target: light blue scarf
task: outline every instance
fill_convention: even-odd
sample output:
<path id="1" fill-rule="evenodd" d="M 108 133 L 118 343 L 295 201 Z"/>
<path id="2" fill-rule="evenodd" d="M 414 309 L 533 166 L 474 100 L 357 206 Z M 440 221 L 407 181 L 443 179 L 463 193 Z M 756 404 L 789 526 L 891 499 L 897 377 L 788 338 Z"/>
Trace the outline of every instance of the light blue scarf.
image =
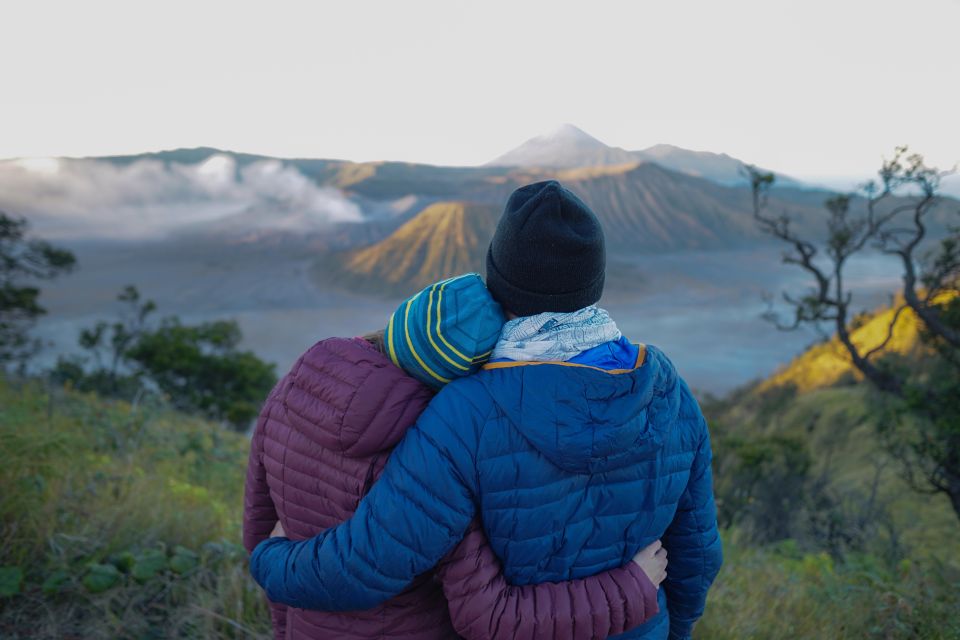
<path id="1" fill-rule="evenodd" d="M 500 338 L 491 356 L 491 360 L 504 359 L 515 361 L 567 361 L 587 350 L 611 341 L 619 340 L 622 334 L 606 311 L 595 306 L 591 306 L 580 310 L 568 313 L 545 312 L 534 316 L 521 317 L 508 321 L 503 327 Z"/>

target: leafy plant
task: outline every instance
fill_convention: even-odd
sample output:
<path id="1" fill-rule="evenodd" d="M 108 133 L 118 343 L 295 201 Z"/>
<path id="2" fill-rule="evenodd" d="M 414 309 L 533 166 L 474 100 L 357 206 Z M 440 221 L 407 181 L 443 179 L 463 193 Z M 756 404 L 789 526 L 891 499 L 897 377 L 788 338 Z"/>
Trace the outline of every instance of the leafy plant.
<path id="1" fill-rule="evenodd" d="M 251 352 L 237 350 L 242 334 L 234 321 L 216 321 L 194 326 L 184 326 L 177 318 L 168 318 L 154 331 L 143 333 L 125 356 L 168 395 L 175 406 L 184 410 L 198 412 L 215 419 L 222 419 L 242 428 L 256 415 L 260 405 L 276 381 L 274 367 L 262 361 Z"/>
<path id="2" fill-rule="evenodd" d="M 41 589 L 44 594 L 48 596 L 58 593 L 70 580 L 70 574 L 64 570 L 60 569 L 52 572 L 45 578 L 41 586 Z"/>
<path id="3" fill-rule="evenodd" d="M 274 366 L 263 361 L 251 352 L 238 349 L 243 336 L 235 321 L 217 321 L 185 326 L 177 317 L 165 317 L 155 327 L 150 318 L 157 308 L 153 301 L 143 300 L 135 287 L 127 286 L 116 298 L 122 304 L 119 318 L 111 323 L 103 321 L 80 332 L 79 344 L 87 356 L 61 357 L 50 374 L 54 380 L 105 396 L 132 399 L 147 393 L 163 393 L 176 408 L 226 422 L 238 429 L 245 429 L 256 414 L 262 401 L 276 381 Z"/>
<path id="4" fill-rule="evenodd" d="M 21 584 L 23 580 L 23 571 L 18 567 L 0 567 L 0 597 L 9 597 L 19 593 Z"/>
<path id="5" fill-rule="evenodd" d="M 97 564 L 90 565 L 89 570 L 82 580 L 82 583 L 90 593 L 101 593 L 115 586 L 121 580 L 121 575 L 117 568 L 110 564 Z"/>
<path id="6" fill-rule="evenodd" d="M 199 564 L 199 557 L 196 553 L 185 547 L 178 545 L 174 548 L 173 556 L 169 559 L 169 567 L 174 573 L 182 575 L 187 573 L 197 568 Z"/>
<path id="7" fill-rule="evenodd" d="M 261 590 L 248 575 L 246 552 L 239 544 L 243 478 L 248 448 L 247 438 L 199 418 L 173 411 L 167 404 L 144 400 L 135 405 L 19 379 L 13 384 L 0 375 L 0 487 L 15 489 L 0 494 L 0 578 L 18 586 L 16 596 L 0 599 L 0 636 L 5 639 L 85 637 L 269 638 L 270 619 Z M 139 562 L 138 576 L 147 577 L 142 583 L 132 575 Z"/>
<path id="8" fill-rule="evenodd" d="M 168 567 L 166 554 L 162 550 L 156 549 L 151 549 L 144 552 L 136 558 L 130 572 L 132 577 L 139 582 L 143 583 L 156 576 Z"/>

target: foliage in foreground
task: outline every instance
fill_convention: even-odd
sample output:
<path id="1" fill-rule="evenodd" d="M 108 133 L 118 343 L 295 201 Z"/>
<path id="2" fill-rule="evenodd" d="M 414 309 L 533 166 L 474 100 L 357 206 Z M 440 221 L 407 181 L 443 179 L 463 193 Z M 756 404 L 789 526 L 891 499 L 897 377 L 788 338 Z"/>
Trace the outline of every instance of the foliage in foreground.
<path id="1" fill-rule="evenodd" d="M 116 299 L 125 306 L 113 324 L 103 321 L 80 332 L 79 345 L 87 354 L 59 358 L 50 376 L 58 383 L 68 383 L 79 390 L 94 392 L 104 397 L 128 400 L 160 391 L 177 410 L 228 423 L 236 430 L 246 431 L 257 414 L 260 400 L 265 397 L 276 382 L 275 365 L 263 361 L 252 352 L 238 349 L 243 337 L 235 320 L 221 320 L 186 326 L 175 316 L 164 317 L 156 327 L 149 320 L 157 308 L 152 300 L 141 301 L 140 292 L 132 285 L 126 287 Z"/>
<path id="2" fill-rule="evenodd" d="M 133 406 L 72 392 L 48 392 L 37 382 L 13 382 L 0 380 L 0 551 L 0 638 L 54 638 L 267 637 L 269 618 L 259 589 L 248 577 L 245 552 L 238 543 L 247 442 L 242 436 L 159 406 Z"/>
<path id="3" fill-rule="evenodd" d="M 756 387 L 742 390 L 724 401 L 703 404 L 711 425 L 714 454 L 715 487 L 720 523 L 725 529 L 725 564 L 712 592 L 698 638 L 960 638 L 960 548 L 955 518 L 945 495 L 918 494 L 901 472 L 877 430 L 886 418 L 876 390 L 863 383 L 797 392 L 794 385 Z"/>
<path id="4" fill-rule="evenodd" d="M 906 560 L 892 567 L 870 555 L 853 555 L 838 563 L 826 553 L 802 553 L 792 541 L 764 549 L 751 549 L 736 544 L 736 533 L 728 532 L 724 568 L 710 594 L 706 615 L 697 626 L 693 637 L 721 640 L 764 640 L 774 638 L 802 640 L 873 638 L 886 640 L 903 639 L 960 639 L 960 569 L 933 558 Z"/>

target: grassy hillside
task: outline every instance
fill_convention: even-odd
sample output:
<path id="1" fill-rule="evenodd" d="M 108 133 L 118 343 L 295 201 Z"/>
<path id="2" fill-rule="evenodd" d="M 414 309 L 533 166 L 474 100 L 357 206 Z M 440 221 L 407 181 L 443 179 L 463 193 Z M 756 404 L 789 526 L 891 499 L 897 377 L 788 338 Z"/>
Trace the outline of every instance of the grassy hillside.
<path id="1" fill-rule="evenodd" d="M 770 378 L 720 401 L 704 403 L 713 438 L 715 483 L 720 521 L 725 526 L 728 558 L 701 629 L 705 637 L 718 638 L 960 638 L 960 526 L 945 494 L 920 494 L 906 482 L 902 465 L 883 448 L 877 428 L 885 413 L 885 399 L 855 373 L 836 339 L 812 347 Z M 852 339 L 863 348 L 872 348 L 885 338 L 893 311 L 885 308 L 860 320 Z M 912 313 L 903 313 L 888 348 L 902 355 L 919 353 L 918 324 Z"/>
<path id="2" fill-rule="evenodd" d="M 811 459 L 811 475 L 820 478 L 842 493 L 864 496 L 869 493 L 878 477 L 878 503 L 886 505 L 903 547 L 926 552 L 951 549 L 954 558 L 960 559 L 960 526 L 944 495 L 930 496 L 917 493 L 907 485 L 895 463 L 881 447 L 876 434 L 878 399 L 875 392 L 864 384 L 824 388 L 797 394 L 790 388 L 764 392 L 749 391 L 707 409 L 717 450 L 716 481 L 719 486 L 728 480 L 724 475 L 725 442 L 734 437 L 737 441 L 778 437 L 803 443 Z"/>
<path id="3" fill-rule="evenodd" d="M 725 530 L 725 565 L 709 599 L 707 612 L 698 629 L 701 638 L 960 638 L 960 528 L 945 496 L 919 495 L 902 479 L 900 467 L 880 448 L 876 435 L 876 397 L 865 384 L 797 391 L 792 387 L 747 390 L 724 402 L 707 407 L 715 453 L 714 469 L 719 511 L 723 514 L 746 488 L 742 465 L 763 461 L 757 481 L 767 486 L 751 492 L 750 501 L 774 500 L 783 502 L 758 512 L 762 517 L 786 519 L 788 537 L 774 543 L 759 542 L 749 529 L 730 523 Z M 793 489 L 791 475 L 769 469 L 786 464 L 769 445 L 778 442 L 797 443 L 810 459 L 806 483 Z"/>
<path id="4" fill-rule="evenodd" d="M 0 380 L 0 553 L 0 638 L 67 638 L 266 637 L 270 621 L 258 588 L 248 578 L 245 551 L 239 545 L 243 479 L 248 444 L 244 437 L 205 422 L 158 407 L 134 406 L 60 390 L 51 394 L 36 382 L 16 383 Z"/>
<path id="5" fill-rule="evenodd" d="M 790 543 L 771 548 L 754 549 L 728 541 L 725 545 L 725 564 L 709 595 L 706 614 L 695 628 L 694 638 L 716 640 L 754 640 L 951 639 L 960 638 L 960 625 L 957 569 L 937 561 L 906 560 L 895 568 L 889 568 L 870 556 L 855 557 L 839 564 L 826 553 L 803 553 Z"/>

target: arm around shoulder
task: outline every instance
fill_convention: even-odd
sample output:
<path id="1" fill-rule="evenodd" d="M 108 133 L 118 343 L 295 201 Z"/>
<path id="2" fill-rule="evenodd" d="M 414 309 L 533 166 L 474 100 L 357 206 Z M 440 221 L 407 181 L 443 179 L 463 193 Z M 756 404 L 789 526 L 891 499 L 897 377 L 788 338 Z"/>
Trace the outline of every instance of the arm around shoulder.
<path id="1" fill-rule="evenodd" d="M 380 478 L 362 501 L 351 519 L 310 539 L 296 542 L 281 537 L 260 542 L 251 558 L 251 573 L 272 600 L 301 608 L 332 611 L 368 609 L 400 593 L 418 575 L 430 569 L 461 540 L 474 514 L 473 453 L 469 448 L 470 439 L 457 432 L 449 420 L 458 416 L 457 412 L 442 412 L 431 404 L 393 452 Z"/>

